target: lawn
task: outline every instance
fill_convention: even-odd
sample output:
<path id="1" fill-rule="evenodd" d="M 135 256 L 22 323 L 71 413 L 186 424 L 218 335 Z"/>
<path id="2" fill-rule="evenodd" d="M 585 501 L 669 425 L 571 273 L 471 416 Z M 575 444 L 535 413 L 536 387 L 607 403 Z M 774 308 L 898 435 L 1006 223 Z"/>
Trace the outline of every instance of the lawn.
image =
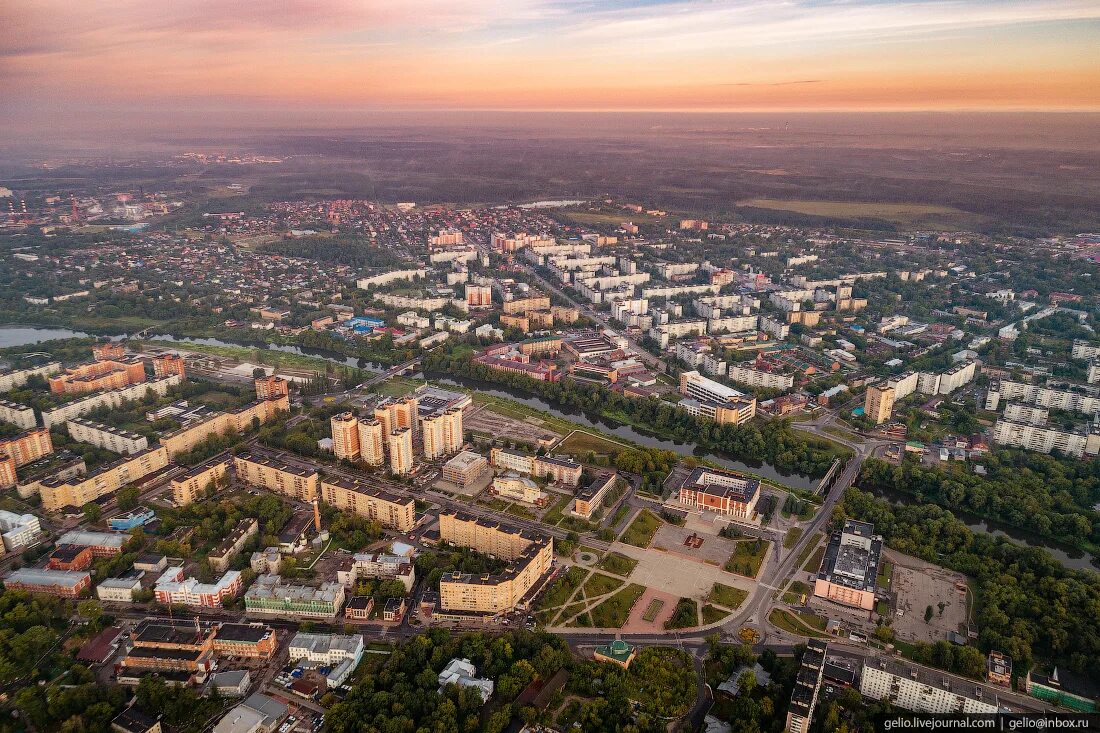
<path id="1" fill-rule="evenodd" d="M 815 638 L 825 638 L 827 635 L 823 633 L 824 625 L 823 619 L 820 632 L 805 624 L 798 616 L 791 612 L 784 609 L 775 608 L 769 615 L 768 620 L 776 627 L 793 634 Z"/>
<path id="2" fill-rule="evenodd" d="M 724 569 L 728 572 L 734 573 L 748 577 L 755 578 L 759 571 L 767 551 L 768 543 L 762 539 L 740 541 L 726 563 Z"/>
<path id="3" fill-rule="evenodd" d="M 642 616 L 643 621 L 650 622 L 654 621 L 664 607 L 665 603 L 662 599 L 652 599 L 648 604 Z"/>
<path id="4" fill-rule="evenodd" d="M 606 455 L 613 458 L 621 452 L 629 448 L 629 446 L 588 432 L 577 430 L 568 435 L 555 449 L 555 453 L 561 453 L 581 457 L 591 453 L 598 455 Z"/>
<path id="5" fill-rule="evenodd" d="M 797 565 L 802 568 L 807 560 L 814 551 L 822 536 L 821 533 L 815 533 L 815 535 L 803 550 L 799 557 Z"/>
<path id="6" fill-rule="evenodd" d="M 716 607 L 708 604 L 703 606 L 702 611 L 702 620 L 704 625 L 715 623 L 725 618 L 729 615 L 728 611 Z"/>
<path id="7" fill-rule="evenodd" d="M 390 397 L 402 397 L 414 391 L 421 383 L 415 380 L 399 376 L 395 376 L 386 381 L 373 387 L 371 391 Z"/>
<path id="8" fill-rule="evenodd" d="M 711 603 L 717 604 L 730 609 L 737 609 L 745 600 L 749 595 L 747 591 L 734 587 L 718 583 L 715 583 L 707 599 Z"/>
<path id="9" fill-rule="evenodd" d="M 643 509 L 625 531 L 620 539 L 621 542 L 642 548 L 648 547 L 662 522 L 659 518 L 647 509 Z"/>
<path id="10" fill-rule="evenodd" d="M 788 200 L 763 198 L 738 201 L 738 206 L 796 212 L 813 216 L 847 218 L 872 218 L 907 223 L 927 217 L 960 216 L 973 219 L 975 215 L 950 207 L 931 204 L 814 200 Z"/>
<path id="11" fill-rule="evenodd" d="M 669 630 L 694 627 L 698 625 L 698 605 L 695 600 L 688 598 L 680 598 L 677 603 L 672 615 L 665 623 L 665 629 Z"/>
<path id="12" fill-rule="evenodd" d="M 645 591 L 645 587 L 637 584 L 631 584 L 607 599 L 594 608 L 590 613 L 593 626 L 600 628 L 620 628 L 626 622 L 633 606 Z"/>
<path id="13" fill-rule="evenodd" d="M 588 580 L 584 585 L 582 591 L 588 598 L 604 595 L 610 593 L 623 585 L 624 581 L 619 579 L 598 573 L 592 573 Z"/>
<path id="14" fill-rule="evenodd" d="M 787 531 L 783 544 L 784 548 L 789 549 L 794 547 L 802 536 L 804 531 L 801 527 L 793 527 Z"/>
<path id="15" fill-rule="evenodd" d="M 538 606 L 542 609 L 550 609 L 559 607 L 565 603 L 576 588 L 580 587 L 588 575 L 588 571 L 577 566 L 573 566 L 555 581 L 539 600 Z"/>
<path id="16" fill-rule="evenodd" d="M 266 365 L 299 368 L 322 372 L 334 367 L 333 363 L 321 358 L 259 347 L 211 345 L 184 341 L 172 342 L 153 339 L 139 342 L 183 351 L 216 355 L 253 363 L 259 360 Z"/>
<path id="17" fill-rule="evenodd" d="M 600 568 L 606 571 L 619 576 L 628 577 L 637 565 L 637 560 L 615 552 L 610 552 L 596 565 Z"/>
<path id="18" fill-rule="evenodd" d="M 891 580 L 893 569 L 893 565 L 888 562 L 883 562 L 879 568 L 879 572 L 877 576 L 876 585 L 882 588 L 888 588 Z"/>
<path id="19" fill-rule="evenodd" d="M 785 592 L 782 597 L 783 602 L 792 605 L 798 605 L 801 601 L 801 596 L 809 593 L 809 589 L 805 584 L 800 581 L 792 581 Z"/>
<path id="20" fill-rule="evenodd" d="M 563 519 L 563 510 L 571 501 L 571 497 L 562 497 L 552 505 L 550 509 L 544 514 L 542 521 L 544 524 L 555 525 Z"/>
<path id="21" fill-rule="evenodd" d="M 823 545 L 819 545 L 802 567 L 804 571 L 814 573 L 818 571 L 821 565 L 822 559 L 824 555 L 826 547 Z"/>
<path id="22" fill-rule="evenodd" d="M 591 627 L 592 623 L 588 613 L 581 613 L 586 606 L 585 602 L 580 602 L 571 605 L 564 609 L 558 619 L 558 623 L 573 626 L 578 626 Z M 569 621 L 576 614 L 582 614 L 574 621 Z"/>

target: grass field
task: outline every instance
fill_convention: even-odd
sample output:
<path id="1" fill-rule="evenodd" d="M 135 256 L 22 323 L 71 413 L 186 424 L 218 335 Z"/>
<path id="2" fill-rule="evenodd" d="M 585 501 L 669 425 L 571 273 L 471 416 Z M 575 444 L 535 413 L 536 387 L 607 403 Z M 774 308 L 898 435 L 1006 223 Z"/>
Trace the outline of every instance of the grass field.
<path id="1" fill-rule="evenodd" d="M 711 603 L 735 610 L 742 604 L 749 595 L 747 591 L 737 588 L 718 583 L 715 583 L 707 599 Z"/>
<path id="2" fill-rule="evenodd" d="M 590 613 L 592 625 L 599 628 L 620 628 L 626 621 L 633 606 L 645 591 L 645 587 L 637 584 L 630 584 L 592 609 Z"/>
<path id="3" fill-rule="evenodd" d="M 181 341 L 172 342 L 153 339 L 140 342 L 161 347 L 225 357 L 244 362 L 255 362 L 258 356 L 264 365 L 288 367 L 324 372 L 330 368 L 338 368 L 334 364 L 324 359 L 270 349 L 241 346 L 223 346 Z"/>
<path id="4" fill-rule="evenodd" d="M 650 622 L 654 621 L 665 605 L 664 601 L 660 599 L 652 599 L 648 604 L 642 616 L 643 621 Z"/>
<path id="5" fill-rule="evenodd" d="M 778 608 L 772 610 L 768 617 L 769 622 L 778 628 L 793 634 L 815 638 L 823 638 L 827 636 L 824 632 L 824 619 L 820 631 L 803 621 L 801 617 L 787 610 Z"/>
<path id="6" fill-rule="evenodd" d="M 795 580 L 791 582 L 786 591 L 782 597 L 783 602 L 793 605 L 798 604 L 801 600 L 801 595 L 809 593 L 809 589 L 803 582 Z"/>
<path id="7" fill-rule="evenodd" d="M 708 625 L 719 621 L 725 618 L 729 615 L 728 611 L 716 607 L 708 604 L 703 606 L 702 611 L 702 618 L 703 624 Z"/>
<path id="8" fill-rule="evenodd" d="M 610 552 L 598 563 L 598 567 L 613 574 L 625 577 L 629 576 L 636 566 L 638 561 L 615 552 Z"/>
<path id="9" fill-rule="evenodd" d="M 575 589 L 581 586 L 588 575 L 588 571 L 574 565 L 555 581 L 551 586 L 541 597 L 538 604 L 540 609 L 550 609 L 557 608 L 564 604 Z"/>
<path id="10" fill-rule="evenodd" d="M 826 549 L 824 545 L 819 545 L 810 556 L 803 565 L 803 570 L 806 572 L 817 572 L 820 568 L 822 559 Z"/>
<path id="11" fill-rule="evenodd" d="M 707 601 L 720 605 L 724 605 L 727 609 L 736 610 L 749 596 L 749 592 L 730 586 L 725 586 L 721 583 L 714 583 L 714 587 L 706 598 Z"/>
<path id="12" fill-rule="evenodd" d="M 801 537 L 804 531 L 801 527 L 793 527 L 787 531 L 786 535 L 783 541 L 784 548 L 789 549 L 795 546 Z"/>
<path id="13" fill-rule="evenodd" d="M 680 598 L 669 620 L 665 622 L 665 628 L 669 630 L 694 627 L 698 625 L 698 604 L 694 599 L 686 598 Z"/>
<path id="14" fill-rule="evenodd" d="M 661 523 L 660 519 L 647 509 L 643 509 L 625 531 L 620 539 L 624 543 L 643 548 L 648 547 Z"/>
<path id="15" fill-rule="evenodd" d="M 374 392 L 390 397 L 402 397 L 414 391 L 422 383 L 416 380 L 400 376 L 394 376 L 388 380 L 377 385 L 373 389 Z"/>
<path id="16" fill-rule="evenodd" d="M 876 581 L 876 586 L 888 589 L 893 570 L 893 566 L 890 562 L 885 562 L 880 565 Z"/>
<path id="17" fill-rule="evenodd" d="M 748 540 L 739 542 L 724 567 L 726 571 L 753 578 L 758 574 L 768 548 L 768 543 L 762 540 Z"/>
<path id="18" fill-rule="evenodd" d="M 619 588 L 623 585 L 624 581 L 619 579 L 598 573 L 592 573 L 588 580 L 583 586 L 582 591 L 587 597 L 599 596 L 607 594 Z"/>
<path id="19" fill-rule="evenodd" d="M 555 453 L 562 453 L 575 456 L 584 456 L 589 452 L 599 455 L 606 455 L 613 458 L 629 446 L 622 444 L 585 431 L 574 431 L 555 448 Z"/>
<path id="20" fill-rule="evenodd" d="M 617 213 L 609 213 L 562 211 L 562 215 L 580 224 L 618 226 L 626 221 L 630 221 L 636 224 L 640 224 L 653 221 L 654 217 L 644 213 L 627 212 Z"/>
<path id="21" fill-rule="evenodd" d="M 865 202 L 809 200 L 787 200 L 763 198 L 738 201 L 739 206 L 795 212 L 815 216 L 839 218 L 872 218 L 906 223 L 931 217 L 952 217 L 975 218 L 974 214 L 950 207 L 930 204 Z"/>

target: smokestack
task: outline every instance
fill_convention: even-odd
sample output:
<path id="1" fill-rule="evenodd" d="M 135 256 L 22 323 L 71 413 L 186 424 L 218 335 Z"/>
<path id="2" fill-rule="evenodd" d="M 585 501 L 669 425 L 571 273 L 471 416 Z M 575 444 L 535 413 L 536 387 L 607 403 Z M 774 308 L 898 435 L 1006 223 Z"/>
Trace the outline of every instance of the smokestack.
<path id="1" fill-rule="evenodd" d="M 315 530 L 319 535 L 321 532 L 321 517 L 319 509 L 319 502 L 315 497 L 312 501 L 314 513 Z"/>

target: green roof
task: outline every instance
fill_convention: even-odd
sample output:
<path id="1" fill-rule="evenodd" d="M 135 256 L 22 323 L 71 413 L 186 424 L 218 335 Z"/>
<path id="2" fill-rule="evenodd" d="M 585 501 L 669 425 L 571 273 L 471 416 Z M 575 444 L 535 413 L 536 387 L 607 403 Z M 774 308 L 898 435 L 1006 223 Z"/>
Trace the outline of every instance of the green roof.
<path id="1" fill-rule="evenodd" d="M 595 647 L 595 652 L 599 655 L 613 659 L 621 663 L 628 661 L 635 651 L 634 647 L 621 640 L 616 640 L 607 645 L 603 645 Z"/>

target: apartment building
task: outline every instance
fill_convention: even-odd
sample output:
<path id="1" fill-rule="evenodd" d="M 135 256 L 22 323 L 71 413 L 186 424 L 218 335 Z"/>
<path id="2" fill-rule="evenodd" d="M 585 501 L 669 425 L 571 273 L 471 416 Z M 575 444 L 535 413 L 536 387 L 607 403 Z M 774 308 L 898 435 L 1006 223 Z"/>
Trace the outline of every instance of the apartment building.
<path id="1" fill-rule="evenodd" d="M 443 542 L 471 548 L 510 561 L 510 565 L 502 573 L 477 575 L 457 572 L 445 575 L 440 582 L 440 604 L 443 611 L 489 614 L 503 613 L 524 605 L 541 580 L 551 570 L 553 559 L 553 539 L 536 536 L 528 532 L 462 514 L 445 512 L 440 514 L 440 535 Z"/>
<path id="2" fill-rule="evenodd" d="M 755 507 L 759 497 L 760 481 L 732 471 L 699 466 L 695 468 L 683 482 L 679 490 L 679 502 L 695 509 L 704 509 L 745 520 L 752 520 L 755 515 Z"/>
<path id="3" fill-rule="evenodd" d="M 245 452 L 234 457 L 234 465 L 237 479 L 304 502 L 312 501 L 318 495 L 320 480 L 318 472 L 314 469 L 305 469 L 285 462 L 273 457 Z"/>
<path id="4" fill-rule="evenodd" d="M 751 387 L 760 387 L 772 389 L 791 389 L 794 384 L 794 376 L 771 371 L 757 369 L 749 366 L 734 365 L 729 367 L 728 376 L 733 381 L 745 384 Z"/>
<path id="5" fill-rule="evenodd" d="M 680 386 L 679 390 L 681 395 L 701 401 L 709 401 L 722 403 L 744 397 L 743 393 L 703 376 L 697 371 L 686 371 L 680 373 Z"/>
<path id="6" fill-rule="evenodd" d="M 1073 359 L 1093 360 L 1100 357 L 1100 344 L 1091 343 L 1085 340 L 1078 339 L 1073 341 L 1071 355 Z M 4 391 L 1 382 L 0 384 L 0 391 Z M 1 380 L 3 375 L 0 375 Z"/>
<path id="7" fill-rule="evenodd" d="M 844 524 L 842 531 L 833 533 L 827 546 L 814 586 L 814 595 L 844 605 L 868 611 L 874 608 L 876 583 L 883 542 L 882 537 L 873 534 L 873 525 L 848 519 Z"/>
<path id="8" fill-rule="evenodd" d="M 272 399 L 261 399 L 239 408 L 224 412 L 214 412 L 175 431 L 161 437 L 160 441 L 172 457 L 191 450 L 206 439 L 214 435 L 223 435 L 231 431 L 242 432 L 250 430 L 257 421 L 261 424 L 268 422 L 282 412 L 288 412 L 290 408 L 289 399 L 286 394 Z"/>
<path id="9" fill-rule="evenodd" d="M 13 552 L 36 544 L 42 531 L 41 524 L 39 518 L 32 514 L 18 514 L 5 510 L 0 510 L 0 531 L 2 538 L 4 550 L 8 552 Z"/>
<path id="10" fill-rule="evenodd" d="M 94 344 L 91 348 L 92 357 L 96 361 L 118 360 L 125 358 L 125 345 L 121 342 L 110 341 Z"/>
<path id="11" fill-rule="evenodd" d="M 821 685 L 828 647 L 825 642 L 817 639 L 810 639 L 803 654 L 793 689 L 786 719 L 785 730 L 791 733 L 805 733 L 809 730 Z"/>
<path id="12" fill-rule="evenodd" d="M 895 388 L 888 383 L 868 387 L 865 395 L 864 416 L 876 425 L 886 422 L 891 418 L 896 397 Z"/>
<path id="13" fill-rule="evenodd" d="M 1005 406 L 1004 417 L 1007 420 L 1031 425 L 1042 426 L 1047 424 L 1049 420 L 1049 412 L 1046 408 L 1015 402 L 1010 402 Z"/>
<path id="14" fill-rule="evenodd" d="M 14 459 L 10 456 L 0 452 L 0 489 L 6 489 L 16 485 L 18 480 Z"/>
<path id="15" fill-rule="evenodd" d="M 338 582 L 324 582 L 318 587 L 291 584 L 283 581 L 277 574 L 265 574 L 258 577 L 244 595 L 245 611 L 247 615 L 257 615 L 328 620 L 334 619 L 342 609 L 345 599 L 345 587 Z"/>
<path id="16" fill-rule="evenodd" d="M 395 430 L 407 428 L 415 434 L 418 427 L 419 399 L 415 396 L 408 396 L 403 399 L 388 399 L 377 406 L 373 417 L 381 423 L 383 436 L 391 436 Z"/>
<path id="17" fill-rule="evenodd" d="M 170 387 L 179 385 L 182 379 L 177 375 L 170 376 L 103 392 L 94 393 L 83 398 L 69 402 L 51 410 L 42 410 L 43 426 L 49 428 L 85 414 L 101 407 L 117 408 L 125 402 L 139 400 L 146 396 L 150 390 L 157 395 L 163 397 Z"/>
<path id="18" fill-rule="evenodd" d="M 222 456 L 189 469 L 183 474 L 171 480 L 171 486 L 174 504 L 179 507 L 187 506 L 203 496 L 207 488 L 222 481 L 231 463 L 231 457 Z"/>
<path id="19" fill-rule="evenodd" d="M 334 454 L 337 458 L 352 461 L 358 460 L 360 456 L 358 417 L 349 411 L 333 415 L 330 419 L 330 423 Z"/>
<path id="20" fill-rule="evenodd" d="M 414 467 L 413 432 L 410 428 L 397 428 L 388 436 L 387 443 L 389 458 L 389 470 L 396 475 L 404 475 L 410 473 Z"/>
<path id="21" fill-rule="evenodd" d="M 259 533 L 259 523 L 255 518 L 247 517 L 240 520 L 234 528 L 209 554 L 207 558 L 213 570 L 217 572 L 225 572 L 234 558 L 241 552 L 250 539 Z"/>
<path id="22" fill-rule="evenodd" d="M 6 422 L 12 424 L 21 429 L 26 430 L 33 429 L 37 424 L 35 413 L 33 408 L 17 403 L 6 400 L 0 399 L 0 421 Z"/>
<path id="23" fill-rule="evenodd" d="M 108 495 L 129 484 L 167 467 L 169 461 L 166 449 L 162 446 L 155 446 L 104 465 L 87 474 L 62 478 L 58 476 L 43 480 L 40 487 L 43 509 L 47 511 L 57 511 L 67 507 L 79 507 L 102 496 Z"/>
<path id="24" fill-rule="evenodd" d="M 860 694 L 867 698 L 877 700 L 888 700 L 893 706 L 920 713 L 943 714 L 993 714 L 998 712 L 997 696 L 994 689 L 938 671 L 919 667 L 892 659 L 880 658 L 865 660 L 860 677 Z"/>
<path id="25" fill-rule="evenodd" d="M 443 466 L 442 475 L 443 480 L 464 488 L 468 488 L 482 479 L 490 470 L 489 464 L 484 457 L 477 453 L 470 451 L 462 451 L 452 458 Z"/>
<path id="26" fill-rule="evenodd" d="M 95 589 L 96 597 L 103 602 L 128 603 L 133 602 L 134 593 L 142 589 L 141 581 L 144 575 L 144 571 L 132 571 L 118 578 L 108 578 L 100 582 Z"/>
<path id="27" fill-rule="evenodd" d="M 63 374 L 52 376 L 48 379 L 50 391 L 55 394 L 82 394 L 107 390 L 118 389 L 146 381 L 144 363 L 138 360 L 124 361 L 105 360 L 91 362 L 66 369 Z"/>
<path id="28" fill-rule="evenodd" d="M 502 305 L 502 310 L 504 314 L 512 315 L 525 313 L 529 311 L 545 311 L 551 308 L 550 297 L 542 295 L 537 295 L 528 297 L 506 300 Z"/>
<path id="29" fill-rule="evenodd" d="M 490 307 L 492 304 L 492 289 L 490 285 L 484 285 L 468 283 L 465 286 L 465 296 L 467 305 L 472 308 Z"/>
<path id="30" fill-rule="evenodd" d="M 62 365 L 58 362 L 51 362 L 44 365 L 9 371 L 0 372 L 0 393 L 5 393 L 24 386 L 31 377 L 36 376 L 47 378 L 62 371 Z"/>
<path id="31" fill-rule="evenodd" d="M 1088 415 L 1094 415 L 1100 411 L 1100 389 L 1091 386 L 1066 383 L 1057 383 L 1049 385 L 1032 384 L 1003 379 L 991 381 L 986 397 L 985 408 L 989 410 L 996 410 L 1002 400 L 1012 400 L 1045 408 L 1077 412 Z"/>
<path id="32" fill-rule="evenodd" d="M 171 375 L 177 375 L 181 378 L 186 378 L 186 369 L 184 359 L 180 356 L 176 354 L 163 354 L 153 358 L 152 361 L 154 376 L 160 378 Z"/>
<path id="33" fill-rule="evenodd" d="M 502 253 L 510 253 L 526 248 L 544 249 L 547 253 L 556 245 L 556 241 L 553 237 L 546 235 L 533 235 L 525 233 L 520 233 L 513 235 L 504 234 L 499 232 L 492 232 L 490 239 L 491 248 Z"/>
<path id="34" fill-rule="evenodd" d="M 1100 451 L 1100 433 L 1096 430 L 1067 430 L 1051 426 L 1039 425 L 1013 420 L 1006 418 L 997 420 L 994 426 L 993 439 L 996 444 L 1005 446 L 1022 448 L 1047 454 L 1056 451 L 1068 456 L 1081 457 L 1085 455 L 1097 455 Z"/>
<path id="35" fill-rule="evenodd" d="M 71 599 L 75 599 L 87 588 L 91 587 L 91 577 L 89 572 L 26 568 L 22 568 L 9 572 L 4 578 L 4 587 L 9 590 L 20 590 Z"/>
<path id="36" fill-rule="evenodd" d="M 33 462 L 53 452 L 52 440 L 48 428 L 33 428 L 6 440 L 0 440 L 0 454 L 5 454 L 11 458 L 16 468 Z"/>
<path id="37" fill-rule="evenodd" d="M 326 477 L 320 484 L 321 499 L 327 504 L 342 511 L 347 511 L 371 520 L 375 520 L 387 528 L 403 532 L 410 532 L 416 524 L 414 499 L 404 497 L 374 486 L 362 480 L 354 480 L 341 477 Z"/>
<path id="38" fill-rule="evenodd" d="M 77 417 L 69 420 L 66 424 L 70 437 L 78 442 L 87 443 L 117 453 L 131 455 L 146 450 L 148 446 L 148 439 L 144 436 L 125 430 L 93 421 L 85 418 Z"/>
<path id="39" fill-rule="evenodd" d="M 598 473 L 588 485 L 579 489 L 576 494 L 569 510 L 571 514 L 589 521 L 595 512 L 601 507 L 609 492 L 615 487 L 617 480 L 617 473 L 613 471 Z"/>
<path id="40" fill-rule="evenodd" d="M 464 442 L 463 423 L 463 410 L 453 408 L 422 418 L 421 423 L 421 429 L 425 459 L 431 460 L 454 453 L 460 450 Z"/>
<path id="41" fill-rule="evenodd" d="M 281 397 L 289 397 L 290 383 L 287 379 L 273 375 L 259 378 L 254 381 L 254 385 L 256 394 L 258 400 L 268 400 L 277 399 Z"/>
<path id="42" fill-rule="evenodd" d="M 261 623 L 222 623 L 218 625 L 211 649 L 219 655 L 237 658 L 253 658 L 270 659 L 278 649 L 277 634 L 275 629 Z"/>

